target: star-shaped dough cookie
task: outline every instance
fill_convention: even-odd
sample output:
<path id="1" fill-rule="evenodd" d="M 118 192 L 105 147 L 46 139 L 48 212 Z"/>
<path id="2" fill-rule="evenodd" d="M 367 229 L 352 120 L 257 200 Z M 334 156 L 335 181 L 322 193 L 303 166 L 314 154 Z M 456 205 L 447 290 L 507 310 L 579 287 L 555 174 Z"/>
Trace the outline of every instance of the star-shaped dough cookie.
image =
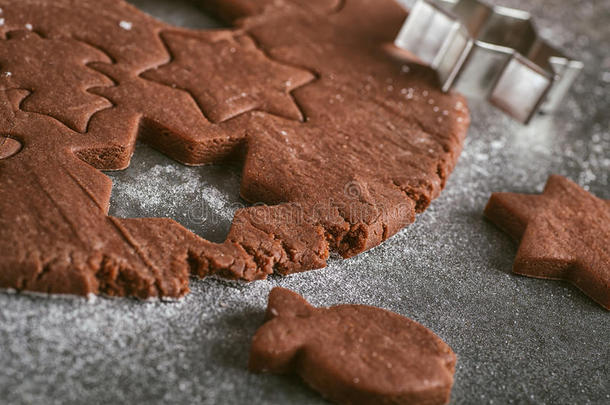
<path id="1" fill-rule="evenodd" d="M 513 269 L 515 273 L 532 277 L 548 279 L 557 279 L 569 281 L 605 308 L 610 310 L 610 202 L 597 198 L 571 181 L 561 176 L 551 175 L 548 180 L 543 193 L 539 195 L 528 195 L 512 193 L 493 193 L 485 209 L 485 216 L 520 243 Z"/>
<path id="2" fill-rule="evenodd" d="M 183 89 L 190 89 L 206 117 L 215 123 L 222 122 L 241 114 L 254 110 L 261 110 L 286 118 L 299 121 L 303 120 L 303 114 L 291 97 L 290 92 L 314 80 L 315 76 L 306 70 L 296 68 L 278 63 L 268 58 L 256 46 L 253 40 L 246 35 L 235 36 L 228 32 L 200 33 L 196 35 L 176 32 L 169 32 L 161 35 L 173 58 L 168 64 L 145 72 L 142 77 L 168 85 Z"/>

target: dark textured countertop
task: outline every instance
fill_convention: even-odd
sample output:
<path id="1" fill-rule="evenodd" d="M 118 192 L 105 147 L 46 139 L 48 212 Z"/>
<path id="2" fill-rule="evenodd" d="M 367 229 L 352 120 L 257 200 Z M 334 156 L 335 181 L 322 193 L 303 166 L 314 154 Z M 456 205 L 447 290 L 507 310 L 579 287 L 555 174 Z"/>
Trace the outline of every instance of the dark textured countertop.
<path id="1" fill-rule="evenodd" d="M 332 260 L 326 269 L 247 285 L 210 279 L 191 281 L 192 293 L 179 302 L 168 303 L 115 299 L 50 298 L 0 293 L 0 403 L 134 403 L 311 404 L 325 402 L 296 378 L 250 374 L 246 369 L 250 338 L 262 321 L 268 291 L 276 284 L 295 290 L 317 305 L 356 303 L 381 306 L 421 322 L 442 337 L 459 355 L 452 403 L 610 403 L 610 314 L 569 284 L 514 276 L 510 271 L 517 246 L 481 216 L 485 204 L 492 191 L 540 192 L 549 173 L 564 174 L 600 197 L 610 200 L 610 1 L 502 0 L 500 4 L 532 11 L 544 36 L 584 62 L 586 68 L 558 116 L 540 116 L 526 128 L 484 103 L 471 101 L 472 123 L 464 153 L 442 196 L 412 225 L 379 247 L 348 261 Z M 227 168 L 184 168 L 141 144 L 129 169 L 112 175 L 115 184 L 111 213 L 120 216 L 171 216 L 211 240 L 223 240 L 238 202 L 239 170 Z M 181 2 L 137 0 L 138 6 L 171 22 L 199 28 L 209 27 L 210 21 Z"/>

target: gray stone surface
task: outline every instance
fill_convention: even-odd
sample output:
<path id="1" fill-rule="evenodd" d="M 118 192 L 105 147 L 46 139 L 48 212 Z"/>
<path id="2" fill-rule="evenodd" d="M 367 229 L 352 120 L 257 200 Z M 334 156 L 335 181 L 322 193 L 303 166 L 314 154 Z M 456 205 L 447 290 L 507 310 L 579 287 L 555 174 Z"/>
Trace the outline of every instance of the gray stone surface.
<path id="1" fill-rule="evenodd" d="M 415 223 L 378 248 L 347 261 L 332 260 L 327 269 L 246 285 L 210 279 L 191 281 L 192 293 L 180 302 L 169 303 L 114 299 L 47 298 L 0 293 L 0 403 L 99 403 L 312 404 L 325 402 L 296 378 L 249 374 L 246 369 L 250 338 L 262 321 L 268 291 L 276 284 L 293 289 L 317 305 L 357 303 L 383 307 L 419 321 L 442 337 L 459 356 L 452 403 L 610 403 L 610 314 L 567 283 L 524 278 L 509 273 L 516 248 L 508 238 L 481 217 L 483 208 L 491 191 L 540 192 L 550 172 L 566 175 L 602 198 L 610 199 L 610 1 L 502 0 L 502 4 L 532 10 L 545 36 L 586 63 L 585 71 L 559 115 L 538 117 L 530 126 L 523 127 L 482 102 L 471 102 L 473 122 L 463 155 L 442 196 Z M 202 235 L 221 241 L 229 226 L 232 211 L 239 203 L 239 170 L 216 168 L 185 168 L 141 145 L 129 170 L 111 175 L 115 183 L 111 213 L 124 216 L 171 216 Z M 179 2 L 137 0 L 140 7 L 174 22 L 200 28 L 211 23 Z"/>

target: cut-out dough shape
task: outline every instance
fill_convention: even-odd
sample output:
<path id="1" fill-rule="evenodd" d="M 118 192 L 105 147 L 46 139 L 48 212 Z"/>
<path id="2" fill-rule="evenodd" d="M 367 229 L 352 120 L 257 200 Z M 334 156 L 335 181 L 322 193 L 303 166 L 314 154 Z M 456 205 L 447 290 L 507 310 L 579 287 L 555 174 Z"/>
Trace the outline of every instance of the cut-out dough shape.
<path id="1" fill-rule="evenodd" d="M 423 326 L 407 318 L 380 308 L 360 305 L 341 305 L 328 308 L 314 308 L 295 292 L 275 287 L 270 293 L 266 316 L 266 322 L 253 337 L 249 366 L 252 371 L 278 373 L 297 373 L 314 389 L 335 402 L 345 404 L 444 404 L 449 401 L 456 361 L 456 357 L 451 348 L 432 332 Z"/>
<path id="2" fill-rule="evenodd" d="M 22 88 L 31 91 L 30 95 L 21 102 L 20 108 L 25 111 L 34 112 L 51 116 L 78 132 L 85 132 L 90 118 L 95 112 L 113 106 L 108 100 L 87 92 L 88 88 L 112 84 L 111 80 L 86 66 L 89 62 L 110 62 L 109 58 L 98 50 L 72 38 L 63 38 L 45 39 L 27 30 L 10 32 L 7 40 L 0 40 L 0 65 L 5 74 L 0 75 L 0 89 Z M 57 54 L 64 55 L 61 59 L 57 58 Z"/>
<path id="3" fill-rule="evenodd" d="M 539 195 L 530 195 L 511 193 L 493 193 L 485 209 L 485 216 L 520 243 L 513 269 L 514 273 L 537 278 L 566 280 L 573 284 L 606 309 L 610 311 L 610 201 L 597 198 L 571 181 L 562 176 L 552 175 L 548 180 L 543 193 Z"/>
<path id="4" fill-rule="evenodd" d="M 272 61 L 263 54 L 249 37 L 226 35 L 226 38 L 215 38 L 208 42 L 201 41 L 203 36 L 191 37 L 183 34 L 167 33 L 162 35 L 173 58 L 169 64 L 144 73 L 143 77 L 160 82 L 173 87 L 190 90 L 206 116 L 213 122 L 218 123 L 249 111 L 257 109 L 290 119 L 302 121 L 304 117 L 288 93 L 314 79 L 313 75 L 306 70 L 293 68 Z M 202 76 L 202 72 L 216 72 L 216 74 Z M 257 82 L 251 79 L 257 77 Z"/>
<path id="5" fill-rule="evenodd" d="M 469 119 L 462 96 L 441 93 L 432 70 L 396 59 L 387 49 L 407 14 L 394 0 L 287 0 L 283 1 L 209 0 L 201 4 L 234 21 L 235 29 L 203 32 L 177 28 L 158 22 L 121 0 L 10 0 L 3 3 L 4 24 L 0 29 L 0 133 L 23 144 L 19 153 L 0 162 L 0 287 L 56 293 L 128 295 L 140 297 L 185 295 L 189 276 L 219 275 L 233 279 L 258 280 L 274 272 L 285 274 L 323 267 L 331 249 L 347 258 L 377 245 L 414 220 L 441 191 L 460 154 Z M 107 216 L 111 183 L 99 170 L 118 170 L 127 167 L 138 137 L 177 161 L 194 166 L 236 160 L 244 162 L 241 197 L 257 205 L 237 212 L 228 239 L 220 245 L 206 241 L 169 219 L 122 219 Z M 44 71 L 27 73 L 31 66 L 44 66 Z M 24 45 L 10 48 L 17 39 Z"/>

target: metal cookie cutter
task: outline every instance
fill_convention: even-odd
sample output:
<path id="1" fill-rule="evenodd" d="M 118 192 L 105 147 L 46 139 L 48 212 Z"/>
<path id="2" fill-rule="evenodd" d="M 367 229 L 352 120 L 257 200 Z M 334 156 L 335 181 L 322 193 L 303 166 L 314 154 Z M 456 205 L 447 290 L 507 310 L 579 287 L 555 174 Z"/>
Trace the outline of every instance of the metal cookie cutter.
<path id="1" fill-rule="evenodd" d="M 537 111 L 552 112 L 556 110 L 583 67 L 581 62 L 569 59 L 538 36 L 530 14 L 524 11 L 502 7 L 492 7 L 475 0 L 418 0 L 395 41 L 395 45 L 414 54 L 435 69 L 441 82 L 443 91 L 447 91 L 452 87 L 467 95 L 486 98 L 491 103 L 519 121 L 527 123 Z"/>

